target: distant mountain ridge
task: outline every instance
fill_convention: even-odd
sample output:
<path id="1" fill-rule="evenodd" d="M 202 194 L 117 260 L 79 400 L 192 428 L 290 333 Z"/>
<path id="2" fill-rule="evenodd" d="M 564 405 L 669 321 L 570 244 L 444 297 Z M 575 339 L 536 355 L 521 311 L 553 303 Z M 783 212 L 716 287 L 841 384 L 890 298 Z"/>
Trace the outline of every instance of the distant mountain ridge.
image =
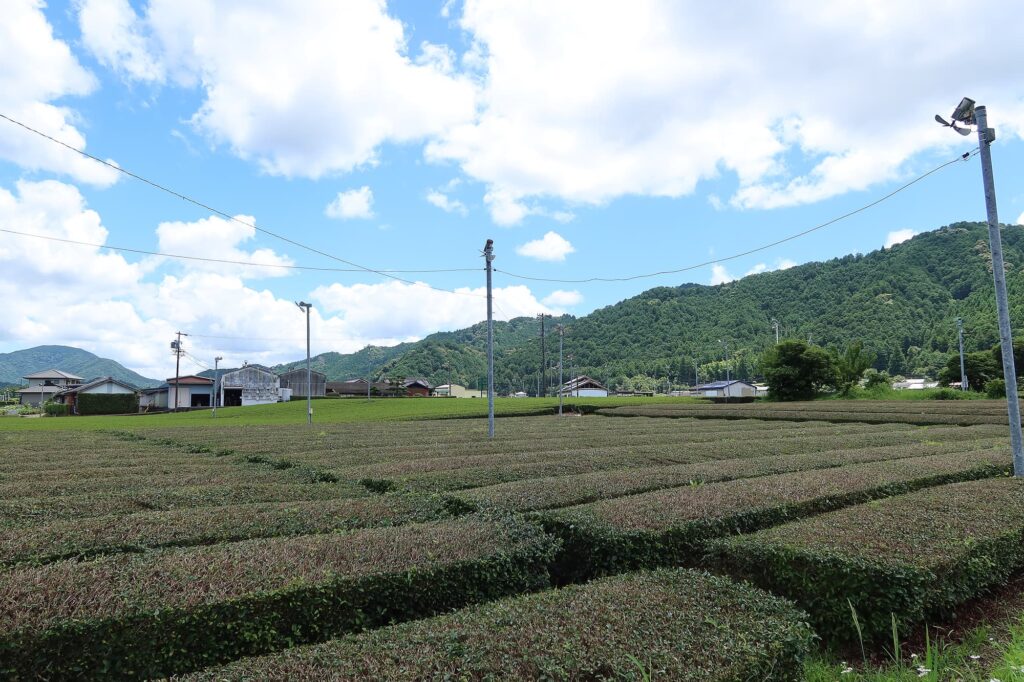
<path id="1" fill-rule="evenodd" d="M 781 338 L 812 339 L 814 343 L 841 347 L 858 340 L 876 356 L 875 368 L 910 376 L 935 375 L 956 350 L 956 317 L 964 318 L 966 351 L 988 350 L 998 339 L 986 224 L 961 222 L 922 234 L 892 247 L 754 275 L 717 286 L 691 284 L 657 287 L 577 318 L 569 315 L 546 320 L 548 385 L 557 383 L 558 340 L 556 324 L 565 324 L 565 376 L 584 373 L 614 388 L 631 386 L 630 378 L 693 383 L 696 365 L 701 380 L 726 376 L 725 352 L 728 348 L 730 376 L 743 379 L 756 378 L 760 354 L 775 341 L 772 320 L 778 320 Z M 312 368 L 327 375 L 329 381 L 366 377 L 422 377 L 436 385 L 451 382 L 474 388 L 486 378 L 486 324 L 481 322 L 461 330 L 433 333 L 420 340 L 389 347 L 369 346 L 350 354 L 328 352 L 312 357 Z M 533 316 L 495 322 L 496 387 L 502 393 L 512 390 L 536 391 L 541 368 L 540 321 Z M 133 383 L 151 382 L 109 360 L 110 366 L 95 365 L 100 359 L 90 353 L 60 346 L 45 346 L 0 356 L 0 381 L 18 382 L 24 373 L 53 366 L 87 377 L 106 373 Z M 1002 232 L 1012 319 L 1018 338 L 1024 338 L 1024 228 L 1004 224 Z M 74 364 L 57 355 L 43 360 L 46 348 L 83 353 L 90 363 Z M 305 367 L 305 358 L 271 368 L 279 372 Z M 33 362 L 14 365 L 8 358 L 34 352 Z"/>
<path id="2" fill-rule="evenodd" d="M 140 388 L 144 388 L 159 385 L 161 381 L 145 377 L 123 366 L 114 360 L 103 358 L 79 348 L 59 345 L 45 345 L 6 353 L 0 353 L 0 383 L 18 385 L 25 383 L 22 377 L 28 374 L 49 369 L 57 369 L 79 375 L 86 381 L 103 376 L 110 376 Z"/>

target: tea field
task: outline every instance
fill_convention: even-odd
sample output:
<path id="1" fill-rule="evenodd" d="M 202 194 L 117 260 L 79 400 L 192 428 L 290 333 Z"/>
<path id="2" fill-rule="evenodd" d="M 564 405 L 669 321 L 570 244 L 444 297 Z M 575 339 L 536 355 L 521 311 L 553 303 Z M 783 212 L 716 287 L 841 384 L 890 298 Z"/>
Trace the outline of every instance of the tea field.
<path id="1" fill-rule="evenodd" d="M 0 430 L 0 677 L 12 679 L 529 679 L 804 680 L 809 661 L 842 677 L 840 658 L 852 651 L 884 652 L 919 632 L 1017 576 L 1024 567 L 1024 487 L 1009 476 L 1008 434 L 993 402 L 919 404 L 819 403 L 792 406 L 622 405 L 585 416 L 509 416 L 498 420 L 497 437 L 488 441 L 482 420 L 347 421 L 325 424 L 165 422 L 140 418 L 61 429 L 59 418 L 36 427 Z"/>

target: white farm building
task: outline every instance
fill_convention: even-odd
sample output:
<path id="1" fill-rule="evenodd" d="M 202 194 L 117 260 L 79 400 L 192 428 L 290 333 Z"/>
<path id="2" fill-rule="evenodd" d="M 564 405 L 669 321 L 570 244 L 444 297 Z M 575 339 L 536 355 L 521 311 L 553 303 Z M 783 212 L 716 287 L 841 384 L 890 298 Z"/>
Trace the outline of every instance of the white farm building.
<path id="1" fill-rule="evenodd" d="M 578 376 L 568 381 L 560 388 L 559 393 L 564 396 L 571 397 L 608 397 L 609 392 L 607 388 L 592 378 L 585 376 Z"/>

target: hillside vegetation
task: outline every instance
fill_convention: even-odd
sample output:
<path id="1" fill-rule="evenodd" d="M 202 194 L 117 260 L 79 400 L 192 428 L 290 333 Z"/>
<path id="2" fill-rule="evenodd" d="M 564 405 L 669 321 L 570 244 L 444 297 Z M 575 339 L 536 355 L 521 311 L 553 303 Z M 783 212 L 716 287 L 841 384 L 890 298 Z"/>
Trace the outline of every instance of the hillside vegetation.
<path id="1" fill-rule="evenodd" d="M 660 287 L 578 318 L 567 316 L 548 321 L 550 384 L 557 380 L 557 338 L 552 331 L 559 322 L 569 327 L 564 348 L 575 355 L 578 371 L 618 385 L 627 377 L 643 376 L 682 383 L 693 382 L 696 359 L 703 379 L 726 375 L 721 340 L 729 342 L 732 376 L 746 378 L 759 375 L 757 361 L 774 338 L 771 319 L 779 320 L 782 337 L 812 339 L 814 343 L 841 347 L 858 340 L 876 357 L 875 368 L 894 374 L 936 376 L 957 347 L 955 318 L 964 317 L 966 351 L 989 350 L 998 340 L 987 231 L 984 223 L 955 223 L 886 249 L 751 276 L 719 286 L 688 285 Z M 474 386 L 486 371 L 484 323 L 453 332 L 433 334 L 420 341 L 386 349 L 370 347 L 351 355 L 329 354 L 318 356 L 314 365 L 333 379 L 372 374 L 423 376 L 438 384 L 449 381 L 445 363 L 451 363 L 454 382 Z M 499 389 L 535 390 L 540 367 L 539 320 L 519 318 L 495 324 L 496 378 Z M 1024 321 L 1024 235 L 1019 227 L 1004 226 L 1003 239 L 1013 322 L 1018 329 Z"/>

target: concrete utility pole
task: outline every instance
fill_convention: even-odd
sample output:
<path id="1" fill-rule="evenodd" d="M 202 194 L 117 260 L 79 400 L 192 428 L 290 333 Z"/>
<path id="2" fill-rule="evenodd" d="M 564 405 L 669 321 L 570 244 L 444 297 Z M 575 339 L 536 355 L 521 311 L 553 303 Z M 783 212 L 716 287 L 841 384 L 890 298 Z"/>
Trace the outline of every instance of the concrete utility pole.
<path id="1" fill-rule="evenodd" d="M 224 358 L 218 355 L 215 359 L 215 375 L 212 399 L 212 415 L 214 419 L 216 416 L 216 411 L 219 393 L 218 394 L 219 376 L 219 362 Z"/>
<path id="2" fill-rule="evenodd" d="M 1018 395 L 1015 364 L 1000 231 L 998 219 L 990 145 L 995 138 L 995 130 L 987 127 L 987 114 L 985 106 L 977 106 L 974 110 L 974 119 L 977 126 L 989 235 L 999 325 L 1002 356 L 1013 457 L 1015 477 L 1024 477 L 1024 445 L 1022 441 L 1020 408 Z"/>
<path id="3" fill-rule="evenodd" d="M 559 387 L 558 391 L 559 401 L 559 416 L 563 416 L 563 395 L 564 391 L 563 362 L 563 346 L 564 326 L 560 324 L 556 326 L 559 336 Z"/>
<path id="4" fill-rule="evenodd" d="M 779 335 L 779 324 L 778 319 L 772 318 L 771 323 L 773 325 L 775 333 L 775 341 L 778 346 L 780 340 Z"/>
<path id="5" fill-rule="evenodd" d="M 177 412 L 178 408 L 180 388 L 180 358 L 183 353 L 181 345 L 181 337 L 189 335 L 178 331 L 176 334 L 178 339 L 170 344 L 176 356 L 176 368 L 174 394 L 174 402 L 171 408 L 172 412 Z"/>
<path id="6" fill-rule="evenodd" d="M 296 302 L 297 307 L 304 311 L 306 316 L 306 336 L 307 356 L 306 360 L 307 378 L 306 392 L 307 396 L 307 424 L 311 425 L 313 412 L 311 405 L 311 375 L 310 352 L 310 311 L 312 307 L 312 303 L 302 302 Z"/>
<path id="7" fill-rule="evenodd" d="M 967 391 L 968 387 L 968 382 L 965 369 L 963 334 L 963 320 L 959 316 L 956 320 L 958 329 L 959 351 L 959 355 L 961 375 L 961 391 Z"/>
<path id="8" fill-rule="evenodd" d="M 699 366 L 698 368 L 699 360 L 695 356 L 694 361 L 694 368 L 695 374 L 694 389 L 699 385 Z"/>
<path id="9" fill-rule="evenodd" d="M 493 342 L 492 277 L 494 255 L 493 248 L 493 240 L 488 239 L 485 245 L 484 254 L 486 265 L 487 311 L 487 351 L 488 373 L 488 438 L 494 438 L 494 365 Z"/>
<path id="10" fill-rule="evenodd" d="M 974 100 L 964 97 L 951 115 L 952 122 L 948 122 L 938 115 L 934 116 L 937 122 L 965 136 L 970 134 L 969 127 L 957 127 L 957 122 L 967 126 L 977 125 L 978 141 L 987 218 L 994 284 L 996 299 L 1009 424 L 1015 477 L 1024 477 L 1024 444 L 1022 440 L 1020 410 L 1017 386 L 1017 380 L 1008 305 L 1000 230 L 998 219 L 990 145 L 995 139 L 995 130 L 987 126 L 987 109 L 983 106 L 977 106 Z"/>
<path id="11" fill-rule="evenodd" d="M 546 359 L 545 330 L 545 319 L 548 315 L 539 312 L 538 317 L 540 321 L 541 358 L 541 364 L 540 375 L 541 379 L 539 385 L 539 397 L 546 397 L 546 389 L 547 385 L 546 380 L 546 368 L 547 370 Z"/>

